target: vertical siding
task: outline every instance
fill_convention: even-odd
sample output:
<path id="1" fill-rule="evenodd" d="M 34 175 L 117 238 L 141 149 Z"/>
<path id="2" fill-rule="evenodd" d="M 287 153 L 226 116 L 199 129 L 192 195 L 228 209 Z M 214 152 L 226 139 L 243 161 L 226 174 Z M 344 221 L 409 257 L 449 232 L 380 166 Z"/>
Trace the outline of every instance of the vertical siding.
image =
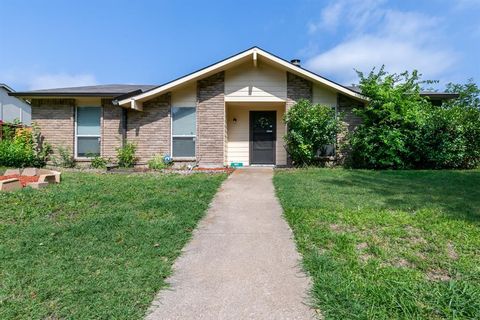
<path id="1" fill-rule="evenodd" d="M 236 162 L 241 162 L 245 166 L 249 165 L 250 146 L 249 137 L 249 131 L 250 127 L 249 114 L 250 111 L 268 111 L 273 110 L 277 111 L 277 116 L 276 123 L 277 127 L 276 154 L 276 165 L 286 165 L 287 161 L 287 154 L 284 145 L 283 137 L 285 134 L 285 125 L 283 121 L 283 117 L 285 109 L 285 105 L 271 106 L 244 106 L 230 105 L 227 109 L 227 130 L 228 134 L 227 151 L 227 163 Z M 233 123 L 233 118 L 237 119 L 237 123 Z"/>
<path id="2" fill-rule="evenodd" d="M 225 73 L 225 97 L 226 101 L 285 101 L 286 97 L 286 72 L 272 67 L 267 64 L 261 62 L 255 67 L 252 62 L 248 62 L 228 70 Z"/>

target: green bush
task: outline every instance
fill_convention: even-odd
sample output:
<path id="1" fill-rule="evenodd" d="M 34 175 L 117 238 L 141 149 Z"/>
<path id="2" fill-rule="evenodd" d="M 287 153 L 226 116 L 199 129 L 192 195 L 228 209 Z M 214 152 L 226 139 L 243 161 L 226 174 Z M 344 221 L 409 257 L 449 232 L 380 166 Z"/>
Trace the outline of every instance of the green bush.
<path id="1" fill-rule="evenodd" d="M 51 146 L 42 142 L 38 127 L 34 124 L 31 128 L 18 128 L 14 130 L 5 126 L 3 134 L 3 139 L 0 143 L 0 166 L 13 167 L 44 167 L 51 152 Z"/>
<path id="2" fill-rule="evenodd" d="M 330 145 L 335 143 L 337 133 L 341 131 L 341 123 L 340 118 L 335 116 L 335 110 L 328 106 L 313 104 L 306 100 L 301 100 L 287 111 L 284 117 L 288 130 L 284 138 L 288 152 L 295 166 L 313 165 L 319 161 L 318 152 L 327 145 Z"/>
<path id="3" fill-rule="evenodd" d="M 173 164 L 172 161 L 166 161 L 166 159 L 172 159 L 168 156 L 155 155 L 152 159 L 148 161 L 148 165 L 149 169 L 158 170 L 164 169 L 169 167 Z"/>
<path id="4" fill-rule="evenodd" d="M 106 168 L 109 161 L 110 160 L 100 157 L 102 156 L 97 155 L 92 157 L 91 158 L 91 167 L 97 169 L 104 169 Z"/>
<path id="5" fill-rule="evenodd" d="M 135 155 L 136 151 L 136 146 L 134 143 L 128 142 L 122 147 L 116 149 L 117 153 L 117 158 L 119 167 L 128 168 L 133 167 L 136 163 L 138 159 Z"/>
<path id="6" fill-rule="evenodd" d="M 420 157 L 417 167 L 422 167 L 436 169 L 449 168 L 458 169 L 462 168 L 467 169 L 477 167 L 480 163 L 480 109 L 457 106 L 447 107 L 433 107 L 427 118 L 427 120 L 421 130 L 417 153 Z"/>
<path id="7" fill-rule="evenodd" d="M 386 73 L 383 68 L 378 72 L 372 71 L 366 77 L 359 71 L 360 85 L 363 94 L 369 98 L 368 104 L 363 108 L 354 111 L 361 117 L 362 123 L 354 132 L 349 135 L 349 165 L 359 168 L 387 169 L 424 168 L 440 169 L 445 168 L 474 168 L 480 164 L 480 109 L 478 105 L 478 96 L 480 92 L 475 85 L 455 85 L 449 84 L 449 90 L 463 90 L 460 95 L 461 99 L 449 101 L 442 106 L 433 106 L 429 100 L 420 95 L 421 85 L 432 81 L 420 81 L 420 75 L 415 71 L 411 73 L 405 72 L 399 75 Z"/>
<path id="8" fill-rule="evenodd" d="M 416 157 L 411 147 L 418 139 L 419 129 L 425 120 L 426 108 L 431 105 L 428 100 L 420 96 L 421 82 L 416 71 L 411 74 L 407 72 L 400 74 L 387 74 L 382 67 L 378 72 L 372 71 L 365 77 L 363 73 L 359 72 L 361 92 L 370 99 L 368 103 L 364 108 L 353 110 L 362 119 L 362 123 L 349 137 L 351 159 L 347 162 L 355 167 L 383 169 L 384 168 L 411 168 Z"/>

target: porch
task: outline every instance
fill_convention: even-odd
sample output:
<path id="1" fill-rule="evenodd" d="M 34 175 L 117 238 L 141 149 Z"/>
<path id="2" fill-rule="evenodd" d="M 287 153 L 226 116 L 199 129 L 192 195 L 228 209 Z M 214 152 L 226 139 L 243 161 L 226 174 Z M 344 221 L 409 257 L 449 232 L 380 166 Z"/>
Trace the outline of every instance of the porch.
<path id="1" fill-rule="evenodd" d="M 226 102 L 225 106 L 226 112 L 225 155 L 226 165 L 239 164 L 243 166 L 260 165 L 266 165 L 285 166 L 287 163 L 287 153 L 285 148 L 283 139 L 286 129 L 283 119 L 286 106 L 285 102 Z"/>

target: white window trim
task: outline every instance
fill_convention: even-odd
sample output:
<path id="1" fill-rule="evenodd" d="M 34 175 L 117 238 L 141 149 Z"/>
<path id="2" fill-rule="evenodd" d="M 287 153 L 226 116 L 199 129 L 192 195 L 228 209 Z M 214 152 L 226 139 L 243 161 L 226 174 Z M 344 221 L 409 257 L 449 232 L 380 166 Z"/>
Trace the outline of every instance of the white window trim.
<path id="1" fill-rule="evenodd" d="M 175 159 L 180 160 L 194 160 L 196 159 L 197 151 L 197 135 L 198 131 L 197 130 L 198 126 L 197 107 L 195 106 L 170 106 L 170 138 L 171 136 L 170 143 L 170 155 L 175 161 Z M 194 108 L 195 110 L 195 130 L 196 134 L 194 135 L 173 135 L 173 108 Z M 173 153 L 173 140 L 175 137 L 194 138 L 195 143 L 194 156 L 192 157 L 182 157 L 174 156 Z"/>
<path id="2" fill-rule="evenodd" d="M 74 128 L 75 132 L 74 133 L 75 137 L 74 138 L 74 159 L 77 160 L 90 160 L 93 158 L 89 157 L 79 157 L 78 154 L 78 138 L 87 137 L 95 137 L 99 139 L 100 145 L 100 156 L 102 156 L 102 116 L 102 112 L 100 112 L 100 134 L 98 135 L 78 135 L 77 127 L 78 127 L 77 123 L 78 119 L 78 108 L 81 107 L 97 107 L 101 109 L 99 110 L 103 110 L 101 106 L 91 105 L 77 105 L 79 106 L 75 106 L 75 115 Z"/>

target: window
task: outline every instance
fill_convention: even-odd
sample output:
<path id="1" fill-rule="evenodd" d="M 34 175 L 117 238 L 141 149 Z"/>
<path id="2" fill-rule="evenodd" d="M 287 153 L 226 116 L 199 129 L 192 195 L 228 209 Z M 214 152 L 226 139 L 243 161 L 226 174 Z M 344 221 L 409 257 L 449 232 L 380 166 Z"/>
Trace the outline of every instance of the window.
<path id="1" fill-rule="evenodd" d="M 100 155 L 100 141 L 101 137 L 100 132 L 101 107 L 76 107 L 76 157 L 88 157 Z"/>
<path id="2" fill-rule="evenodd" d="M 196 107 L 172 107 L 172 157 L 195 157 L 196 124 Z"/>

